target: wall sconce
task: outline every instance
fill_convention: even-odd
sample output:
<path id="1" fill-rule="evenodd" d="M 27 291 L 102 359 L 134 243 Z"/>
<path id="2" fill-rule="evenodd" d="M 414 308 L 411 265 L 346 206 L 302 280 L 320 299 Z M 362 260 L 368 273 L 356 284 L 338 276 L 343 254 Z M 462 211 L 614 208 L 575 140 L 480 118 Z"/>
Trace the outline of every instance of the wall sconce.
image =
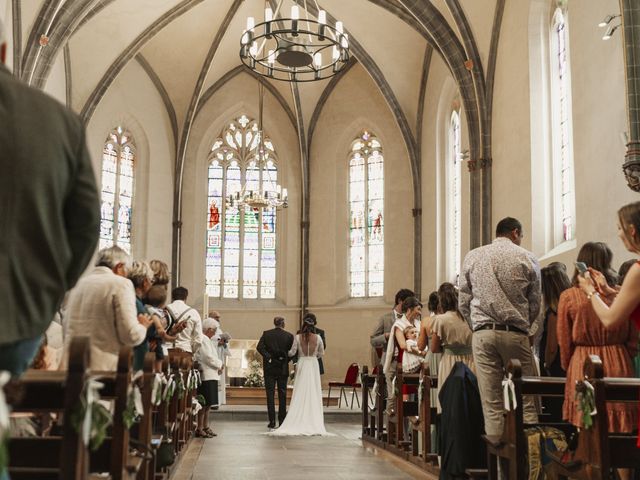
<path id="1" fill-rule="evenodd" d="M 603 34 L 602 40 L 609 40 L 618 28 L 621 27 L 621 24 L 618 24 L 614 26 L 609 26 L 609 27 L 604 35 Z"/>
<path id="2" fill-rule="evenodd" d="M 614 25 L 610 25 L 613 20 L 622 16 L 619 14 L 608 14 L 598 25 L 598 27 L 603 28 L 608 26 L 606 31 L 601 40 L 608 40 L 612 37 L 615 32 L 621 25 L 621 23 Z"/>

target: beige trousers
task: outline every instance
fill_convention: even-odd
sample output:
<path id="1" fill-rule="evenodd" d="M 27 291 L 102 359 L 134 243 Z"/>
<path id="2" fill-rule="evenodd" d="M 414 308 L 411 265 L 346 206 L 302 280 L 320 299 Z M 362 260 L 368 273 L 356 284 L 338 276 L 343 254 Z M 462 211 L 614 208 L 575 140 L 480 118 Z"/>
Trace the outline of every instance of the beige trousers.
<path id="1" fill-rule="evenodd" d="M 486 434 L 494 436 L 501 435 L 503 431 L 504 413 L 504 403 L 502 385 L 504 371 L 510 359 L 516 359 L 521 362 L 523 376 L 536 376 L 534 360 L 530 347 L 528 337 L 523 334 L 513 332 L 492 330 L 481 330 L 473 333 L 472 341 L 473 353 L 483 410 Z M 523 397 L 524 423 L 537 423 L 537 415 L 533 397 L 527 396 Z"/>

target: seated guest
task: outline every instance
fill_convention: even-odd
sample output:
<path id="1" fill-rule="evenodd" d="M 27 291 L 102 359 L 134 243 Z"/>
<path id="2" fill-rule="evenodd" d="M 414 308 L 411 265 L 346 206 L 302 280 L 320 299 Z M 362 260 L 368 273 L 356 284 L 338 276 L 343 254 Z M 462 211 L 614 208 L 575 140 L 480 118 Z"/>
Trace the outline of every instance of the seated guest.
<path id="1" fill-rule="evenodd" d="M 430 350 L 434 352 L 443 352 L 439 365 L 438 374 L 438 389 L 440 390 L 449 376 L 456 362 L 461 362 L 467 365 L 471 371 L 475 371 L 472 349 L 472 332 L 469 325 L 458 311 L 458 296 L 455 287 L 450 283 L 443 283 L 438 290 L 438 315 L 434 316 L 432 325 Z M 439 414 L 442 410 L 439 398 L 436 406 Z"/>
<path id="2" fill-rule="evenodd" d="M 65 357 L 67 357 L 70 339 L 76 336 L 91 336 L 91 356 L 90 369 L 100 371 L 116 371 L 119 351 L 122 346 L 134 346 L 140 344 L 144 339 L 151 320 L 148 315 L 137 315 L 136 310 L 136 299 L 133 284 L 126 278 L 131 262 L 130 256 L 118 246 L 102 249 L 98 254 L 95 268 L 81 279 L 70 294 L 66 314 Z"/>
<path id="3" fill-rule="evenodd" d="M 194 357 L 199 363 L 202 374 L 202 383 L 198 388 L 198 393 L 204 397 L 205 403 L 202 410 L 198 414 L 198 425 L 195 435 L 198 437 L 203 437 L 208 438 L 217 436 L 209 426 L 209 411 L 211 406 L 218 405 L 218 383 L 222 369 L 223 363 L 218 356 L 217 349 L 217 345 L 214 345 L 212 338 L 216 333 L 218 322 L 212 318 L 205 318 L 202 323 L 202 328 L 204 336 L 201 346 Z"/>
<path id="4" fill-rule="evenodd" d="M 622 322 L 606 327 L 602 324 L 588 297 L 578 286 L 578 271 L 576 270 L 572 279 L 573 287 L 566 290 L 559 296 L 557 333 L 562 367 L 567 373 L 563 411 L 563 419 L 581 428 L 583 414 L 578 408 L 575 398 L 575 382 L 582 379 L 584 362 L 588 355 L 597 354 L 603 361 L 604 373 L 606 377 L 633 377 L 631 357 L 635 352 L 637 336 L 633 336 L 634 330 L 630 322 Z M 617 278 L 611 274 L 611 256 L 606 245 L 599 242 L 588 242 L 580 250 L 577 260 L 585 263 L 589 267 L 604 273 L 610 288 L 617 284 Z M 635 413 L 633 404 L 615 403 L 607 403 L 607 410 L 610 432 L 630 432 L 634 429 Z"/>

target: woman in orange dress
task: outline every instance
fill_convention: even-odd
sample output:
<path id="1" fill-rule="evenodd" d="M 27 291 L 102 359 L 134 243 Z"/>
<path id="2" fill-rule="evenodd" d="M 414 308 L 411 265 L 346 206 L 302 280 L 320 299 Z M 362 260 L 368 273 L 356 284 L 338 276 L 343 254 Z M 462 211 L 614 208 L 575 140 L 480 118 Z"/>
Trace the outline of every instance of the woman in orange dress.
<path id="1" fill-rule="evenodd" d="M 562 366 L 567 372 L 567 378 L 563 408 L 563 418 L 577 427 L 583 427 L 582 413 L 578 408 L 575 398 L 575 382 L 583 378 L 583 365 L 588 355 L 594 354 L 599 356 L 603 363 L 605 377 L 634 377 L 631 357 L 635 354 L 637 335 L 630 322 L 624 322 L 608 327 L 603 325 L 586 295 L 578 286 L 577 270 L 573 279 L 573 287 L 563 292 L 560 297 L 558 308 L 557 334 Z M 611 252 L 606 245 L 600 242 L 589 242 L 582 247 L 578 256 L 578 261 L 586 263 L 589 267 L 604 273 L 609 285 L 615 285 L 616 278 L 611 268 Z M 617 403 L 607 403 L 607 410 L 610 432 L 631 432 L 636 424 L 636 412 L 633 404 Z"/>

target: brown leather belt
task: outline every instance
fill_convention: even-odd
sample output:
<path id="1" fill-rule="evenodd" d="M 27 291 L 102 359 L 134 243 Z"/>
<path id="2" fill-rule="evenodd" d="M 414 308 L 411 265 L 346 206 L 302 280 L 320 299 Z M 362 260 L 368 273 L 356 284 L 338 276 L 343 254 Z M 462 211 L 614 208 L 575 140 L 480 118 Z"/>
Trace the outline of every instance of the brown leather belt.
<path id="1" fill-rule="evenodd" d="M 502 324 L 492 323 L 488 323 L 475 328 L 474 331 L 475 332 L 482 330 L 489 330 L 508 331 L 525 335 L 528 335 L 528 333 L 516 327 L 508 325 Z"/>

